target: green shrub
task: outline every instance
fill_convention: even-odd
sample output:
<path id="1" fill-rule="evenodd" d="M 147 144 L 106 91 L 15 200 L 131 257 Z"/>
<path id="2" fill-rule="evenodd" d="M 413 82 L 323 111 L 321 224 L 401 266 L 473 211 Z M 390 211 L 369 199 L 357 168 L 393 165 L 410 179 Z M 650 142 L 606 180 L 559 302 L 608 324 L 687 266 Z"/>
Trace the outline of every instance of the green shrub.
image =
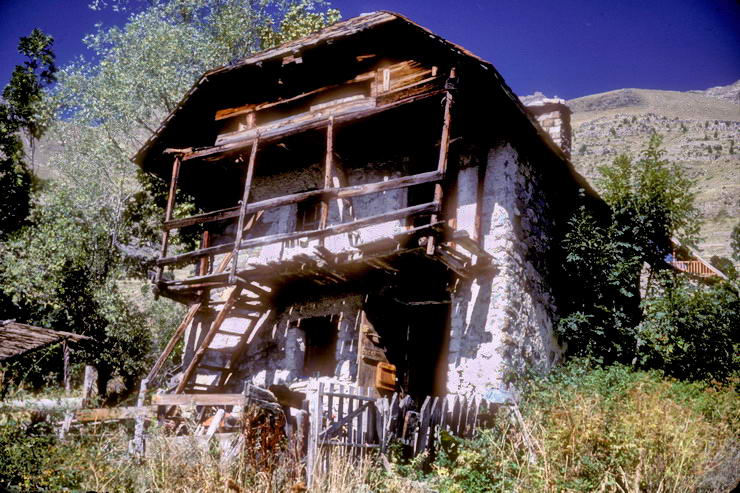
<path id="1" fill-rule="evenodd" d="M 58 467 L 67 457 L 66 447 L 57 439 L 52 426 L 43 415 L 28 412 L 21 415 L 3 412 L 0 422 L 0 490 L 4 491 L 12 486 L 19 491 L 35 491 L 42 490 L 57 491 L 63 488 L 76 486 L 81 478 L 76 471 Z"/>

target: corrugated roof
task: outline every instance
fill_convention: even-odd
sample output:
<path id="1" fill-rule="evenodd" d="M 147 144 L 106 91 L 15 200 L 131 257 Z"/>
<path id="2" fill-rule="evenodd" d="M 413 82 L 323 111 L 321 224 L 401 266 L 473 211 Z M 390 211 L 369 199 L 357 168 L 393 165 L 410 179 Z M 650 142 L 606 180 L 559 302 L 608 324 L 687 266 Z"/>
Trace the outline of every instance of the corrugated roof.
<path id="1" fill-rule="evenodd" d="M 89 337 L 67 332 L 52 330 L 20 323 L 10 320 L 0 321 L 0 361 L 10 359 L 42 348 L 46 346 L 67 340 L 76 342 L 85 339 L 90 339 Z"/>

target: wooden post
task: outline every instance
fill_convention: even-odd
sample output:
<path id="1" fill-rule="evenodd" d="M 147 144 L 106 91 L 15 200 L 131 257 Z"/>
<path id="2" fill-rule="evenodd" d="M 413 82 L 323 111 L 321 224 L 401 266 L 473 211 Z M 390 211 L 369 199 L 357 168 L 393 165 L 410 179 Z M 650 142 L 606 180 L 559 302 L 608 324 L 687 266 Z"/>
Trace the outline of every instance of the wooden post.
<path id="1" fill-rule="evenodd" d="M 229 281 L 232 285 L 236 282 L 236 278 L 238 259 L 238 254 L 243 236 L 245 217 L 254 172 L 257 150 L 259 146 L 259 137 L 257 137 L 253 143 L 250 155 L 245 182 L 243 195 L 237 229 L 235 234 L 235 238 L 232 259 L 232 269 L 229 277 Z"/>
<path id="2" fill-rule="evenodd" d="M 198 275 L 202 276 L 207 274 L 209 265 L 208 257 L 202 257 L 200 260 L 199 270 L 198 271 Z M 210 235 L 208 230 L 204 230 L 202 234 L 201 245 L 201 249 L 210 247 Z"/>
<path id="3" fill-rule="evenodd" d="M 444 175 L 447 169 L 450 138 L 451 107 L 453 100 L 452 92 L 448 89 L 445 94 L 445 103 L 442 133 L 440 143 L 440 151 L 437 170 Z M 435 184 L 434 199 L 434 203 L 441 208 L 443 197 L 443 182 Z M 427 241 L 427 254 L 432 255 L 435 251 L 434 237 L 430 235 Z M 456 72 L 454 66 L 450 72 L 449 79 L 454 79 Z M 431 223 L 438 221 L 438 214 L 433 214 L 431 218 Z"/>
<path id="4" fill-rule="evenodd" d="M 69 366 L 70 364 L 70 356 L 69 351 L 70 351 L 68 342 L 66 339 L 62 342 L 63 356 L 63 379 L 65 391 L 65 394 L 68 395 L 71 393 L 71 378 Z"/>
<path id="5" fill-rule="evenodd" d="M 312 485 L 319 452 L 318 437 L 322 420 L 321 417 L 321 395 L 323 392 L 323 383 L 319 383 L 317 390 L 310 395 L 309 400 L 310 405 L 309 412 L 309 427 L 306 464 L 307 483 L 310 489 Z"/>
<path id="6" fill-rule="evenodd" d="M 97 377 L 98 377 L 96 368 L 90 365 L 86 365 L 84 371 L 82 395 L 82 406 L 87 407 L 91 398 L 97 395 L 96 388 L 97 390 Z"/>
<path id="7" fill-rule="evenodd" d="M 181 160 L 180 156 L 178 154 L 174 160 L 172 168 L 171 179 L 167 203 L 165 213 L 165 222 L 170 221 L 172 218 L 175 200 Z M 163 233 L 160 258 L 166 257 L 167 255 L 169 236 L 169 229 L 165 229 Z M 159 284 L 162 278 L 164 266 L 160 266 L 158 269 L 156 279 L 156 283 Z"/>
<path id="8" fill-rule="evenodd" d="M 333 116 L 329 118 L 326 136 L 326 149 L 325 156 L 324 189 L 326 190 L 332 188 L 332 178 L 334 173 L 333 152 L 333 133 L 334 119 Z M 319 229 L 325 229 L 328 222 L 330 202 L 328 196 L 325 195 L 322 199 Z M 324 238 L 323 235 L 320 239 L 321 244 L 323 245 Z"/>
<path id="9" fill-rule="evenodd" d="M 139 413 L 135 419 L 135 426 L 134 437 L 132 443 L 132 450 L 134 456 L 143 457 L 145 452 L 144 433 L 145 417 L 143 413 Z M 140 389 L 137 400 L 137 408 L 143 408 L 148 384 L 148 378 L 142 379 Z"/>

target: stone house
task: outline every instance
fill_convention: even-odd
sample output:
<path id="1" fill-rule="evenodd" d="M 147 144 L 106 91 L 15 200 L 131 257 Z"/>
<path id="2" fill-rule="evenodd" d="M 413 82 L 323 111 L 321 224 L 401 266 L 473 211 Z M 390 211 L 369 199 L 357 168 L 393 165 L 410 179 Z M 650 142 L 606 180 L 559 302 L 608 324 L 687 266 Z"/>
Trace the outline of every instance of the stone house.
<path id="1" fill-rule="evenodd" d="M 174 391 L 188 393 L 238 391 L 246 381 L 265 387 L 282 383 L 296 390 L 317 378 L 415 396 L 450 394 L 479 395 L 491 389 L 506 388 L 508 375 L 528 367 L 547 370 L 562 352 L 552 332 L 558 315 L 561 228 L 577 203 L 598 206 L 598 198 L 570 163 L 569 111 L 561 100 L 537 101 L 527 110 L 491 64 L 396 13 L 375 12 L 340 22 L 314 34 L 205 73 L 134 158 L 143 169 L 170 182 L 170 188 L 156 288 L 160 294 L 189 305 L 189 311 L 150 376 L 155 375 L 180 338 L 184 339 L 183 365 Z M 172 216 L 177 191 L 190 196 L 202 213 L 181 219 Z M 188 252 L 170 244 L 173 232 L 201 235 L 199 248 Z"/>

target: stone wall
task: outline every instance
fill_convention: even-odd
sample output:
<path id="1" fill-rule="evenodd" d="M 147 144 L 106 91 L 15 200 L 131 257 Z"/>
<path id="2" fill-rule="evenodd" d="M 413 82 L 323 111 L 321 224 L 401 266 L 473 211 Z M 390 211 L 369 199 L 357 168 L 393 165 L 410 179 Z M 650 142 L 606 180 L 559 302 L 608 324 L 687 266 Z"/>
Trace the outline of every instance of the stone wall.
<path id="1" fill-rule="evenodd" d="M 525 161 L 509 143 L 489 150 L 483 184 L 484 199 L 481 216 L 484 249 L 492 255 L 495 268 L 472 279 L 460 281 L 452 297 L 447 386 L 450 393 L 479 395 L 492 388 L 506 388 L 506 373 L 522 371 L 526 366 L 546 371 L 559 357 L 560 350 L 552 334 L 554 303 L 546 280 L 548 251 L 553 233 L 552 213 L 542 178 L 531 164 Z M 476 168 L 462 169 L 458 181 L 457 200 L 458 228 L 470 232 L 474 226 L 475 200 L 479 174 Z"/>

